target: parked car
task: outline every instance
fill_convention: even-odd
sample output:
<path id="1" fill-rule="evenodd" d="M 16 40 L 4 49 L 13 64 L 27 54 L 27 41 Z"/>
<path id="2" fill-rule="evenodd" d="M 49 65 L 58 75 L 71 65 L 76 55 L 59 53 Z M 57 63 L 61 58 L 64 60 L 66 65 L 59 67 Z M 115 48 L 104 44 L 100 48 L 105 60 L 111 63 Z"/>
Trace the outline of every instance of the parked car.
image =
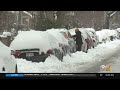
<path id="1" fill-rule="evenodd" d="M 94 48 L 97 44 L 98 40 L 97 41 L 97 36 L 94 29 L 90 28 L 78 28 L 81 33 L 82 37 L 82 44 L 83 42 L 81 49 L 81 51 L 86 52 L 87 52 L 88 49 Z M 69 32 L 72 34 L 70 35 L 75 35 L 75 29 L 77 28 L 72 28 L 74 29 L 70 29 Z"/>
<path id="2" fill-rule="evenodd" d="M 10 48 L 6 46 L 0 41 L 0 73 L 17 73 L 18 72 L 17 63 L 14 56 L 13 55 L 13 50 Z"/>
<path id="3" fill-rule="evenodd" d="M 20 31 L 13 41 L 11 43 L 10 47 L 14 49 L 15 51 L 14 56 L 17 58 L 21 58 L 25 59 L 29 61 L 38 62 L 42 62 L 40 61 L 44 62 L 47 57 L 51 54 L 55 55 L 58 59 L 62 60 L 63 58 L 63 53 L 62 49 L 59 44 L 57 39 L 53 36 L 47 32 L 45 31 L 37 31 L 31 30 L 33 31 Z"/>
<path id="4" fill-rule="evenodd" d="M 116 35 L 117 39 L 120 39 L 120 28 L 118 28 L 114 30 L 118 33 Z"/>
<path id="5" fill-rule="evenodd" d="M 75 53 L 76 51 L 76 45 L 74 40 L 72 36 L 68 30 L 66 29 L 60 29 L 59 32 L 62 33 L 62 34 L 68 41 L 69 46 L 70 50 L 71 53 Z"/>
<path id="6" fill-rule="evenodd" d="M 96 33 L 99 39 L 99 43 L 102 44 L 100 43 L 105 43 L 111 41 L 112 41 L 119 38 L 119 35 L 117 31 L 116 30 L 104 29 L 100 30 L 102 31 L 96 31 Z"/>
<path id="7" fill-rule="evenodd" d="M 68 33 L 64 30 L 66 29 L 48 29 L 47 32 L 54 36 L 58 41 L 60 47 L 62 48 L 63 52 L 63 56 L 67 55 L 67 54 L 71 55 L 71 47 L 72 47 L 70 43 L 71 43 L 71 41 L 67 34 Z"/>
<path id="8" fill-rule="evenodd" d="M 91 43 L 91 47 L 93 47 L 93 48 L 97 46 L 98 44 L 98 38 L 96 32 L 93 28 L 86 28 L 86 30 L 88 34 L 92 40 Z"/>

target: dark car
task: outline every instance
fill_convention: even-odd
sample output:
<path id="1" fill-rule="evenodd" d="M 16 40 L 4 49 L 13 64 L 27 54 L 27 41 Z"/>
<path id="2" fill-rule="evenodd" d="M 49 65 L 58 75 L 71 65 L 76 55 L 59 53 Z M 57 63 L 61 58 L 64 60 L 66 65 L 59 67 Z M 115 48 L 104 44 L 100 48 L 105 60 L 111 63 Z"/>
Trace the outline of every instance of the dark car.
<path id="1" fill-rule="evenodd" d="M 29 61 L 38 62 L 44 62 L 47 57 L 51 54 L 56 55 L 54 56 L 58 57 L 58 59 L 62 60 L 63 56 L 62 50 L 58 42 L 55 37 L 54 37 L 50 34 L 44 31 L 45 32 L 39 31 L 23 31 L 19 32 L 19 33 L 11 43 L 10 47 L 14 49 L 15 50 L 14 55 L 17 58 L 21 58 L 25 59 Z"/>

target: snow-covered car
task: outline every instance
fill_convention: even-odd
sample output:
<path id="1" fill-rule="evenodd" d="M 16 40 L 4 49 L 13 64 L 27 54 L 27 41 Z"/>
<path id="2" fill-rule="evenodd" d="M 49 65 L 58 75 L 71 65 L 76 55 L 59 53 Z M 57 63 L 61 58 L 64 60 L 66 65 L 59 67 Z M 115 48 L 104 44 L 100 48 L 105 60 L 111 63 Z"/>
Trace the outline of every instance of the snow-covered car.
<path id="1" fill-rule="evenodd" d="M 74 40 L 72 36 L 68 30 L 63 28 L 64 29 L 60 29 L 58 30 L 61 34 L 62 32 L 62 34 L 68 41 L 69 46 L 70 50 L 71 53 L 75 53 L 76 51 L 76 45 Z"/>
<path id="2" fill-rule="evenodd" d="M 92 49 L 90 48 L 93 47 L 93 41 L 89 32 L 86 28 L 78 28 L 81 33 L 82 37 L 82 43 L 83 43 L 81 47 L 81 51 L 86 52 L 87 52 L 88 49 Z M 77 28 L 72 28 L 74 29 L 70 29 L 69 31 L 73 37 L 74 34 L 75 36 L 75 29 Z"/>
<path id="3" fill-rule="evenodd" d="M 66 39 L 68 39 L 69 47 L 70 47 L 70 51 L 71 53 L 75 53 L 76 51 L 76 45 L 74 40 L 69 32 L 66 32 L 62 31 L 61 33 L 63 34 Z"/>
<path id="4" fill-rule="evenodd" d="M 14 56 L 11 54 L 13 54 L 13 50 L 10 48 L 6 46 L 0 41 L 0 73 L 17 73 L 18 72 L 17 63 Z"/>
<path id="5" fill-rule="evenodd" d="M 114 30 L 117 31 L 117 39 L 120 39 L 120 28 L 118 28 Z"/>
<path id="6" fill-rule="evenodd" d="M 96 34 L 96 31 L 92 28 L 85 28 L 88 34 L 92 40 L 91 43 L 91 47 L 93 47 L 93 48 L 97 46 L 98 44 L 98 38 Z"/>
<path id="7" fill-rule="evenodd" d="M 118 39 L 119 38 L 118 33 L 116 30 L 104 29 L 100 30 L 102 31 L 96 31 L 96 33 L 99 39 L 99 43 L 103 43 L 104 42 L 105 43 L 111 41 L 115 40 L 113 39 Z"/>
<path id="8" fill-rule="evenodd" d="M 17 58 L 21 58 L 25 59 L 29 61 L 38 62 L 42 62 L 40 61 L 44 62 L 47 57 L 51 54 L 54 54 L 58 59 L 62 60 L 63 57 L 62 50 L 59 46 L 58 40 L 53 36 L 47 32 L 45 31 L 36 31 L 32 30 L 30 31 L 20 31 L 13 41 L 11 42 L 10 47 L 14 49 L 15 51 L 14 56 Z"/>
<path id="9" fill-rule="evenodd" d="M 64 56 L 68 54 L 70 55 L 71 53 L 71 47 L 69 42 L 70 40 L 66 33 L 62 31 L 65 31 L 62 29 L 48 29 L 47 32 L 54 36 L 57 40 L 59 44 L 59 45 L 62 49 L 63 50 L 63 54 Z"/>

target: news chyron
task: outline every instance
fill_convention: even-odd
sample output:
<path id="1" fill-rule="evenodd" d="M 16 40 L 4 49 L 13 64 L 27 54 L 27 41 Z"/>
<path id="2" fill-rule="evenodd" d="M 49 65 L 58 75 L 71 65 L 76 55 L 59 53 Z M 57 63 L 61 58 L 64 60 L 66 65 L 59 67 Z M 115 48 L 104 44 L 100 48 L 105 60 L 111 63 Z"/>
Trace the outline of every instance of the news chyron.
<path id="1" fill-rule="evenodd" d="M 48 77 L 49 75 L 50 77 L 54 76 L 52 77 L 57 76 L 70 77 L 78 77 L 82 78 L 83 77 L 87 78 L 88 77 L 92 78 L 103 77 L 113 77 L 116 75 L 111 73 L 110 72 L 110 68 L 111 70 L 110 65 L 111 64 L 107 64 L 105 65 L 101 65 L 100 68 L 100 72 L 98 73 L 35 73 L 29 74 L 31 73 L 27 74 L 19 74 L 21 73 L 13 74 L 14 73 L 10 74 L 4 74 L 4 77 L 8 78 L 11 77 L 9 78 L 18 77 L 34 77 L 32 78 L 36 77 L 40 77 L 44 76 Z M 2 76 L 1 74 L 0 76 Z M 119 74 L 118 76 L 120 76 Z"/>

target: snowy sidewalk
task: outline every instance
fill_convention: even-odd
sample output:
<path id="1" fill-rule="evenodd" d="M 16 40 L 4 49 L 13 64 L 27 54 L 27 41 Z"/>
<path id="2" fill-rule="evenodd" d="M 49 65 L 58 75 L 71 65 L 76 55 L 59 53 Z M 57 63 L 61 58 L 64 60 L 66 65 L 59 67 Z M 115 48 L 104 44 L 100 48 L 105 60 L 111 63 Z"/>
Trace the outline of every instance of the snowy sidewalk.
<path id="1" fill-rule="evenodd" d="M 88 50 L 88 53 L 81 52 L 77 52 L 72 54 L 71 57 L 68 55 L 63 58 L 63 62 L 59 61 L 55 56 L 48 57 L 45 62 L 41 62 L 39 63 L 27 61 L 23 59 L 16 59 L 18 64 L 18 72 L 21 73 L 80 73 L 85 71 L 89 68 L 93 67 L 97 63 L 102 60 L 105 60 L 105 58 L 109 57 L 113 54 L 116 53 L 117 50 L 120 49 L 120 40 L 114 40 L 116 41 L 107 42 L 105 45 L 104 43 L 99 45 L 93 49 Z"/>

